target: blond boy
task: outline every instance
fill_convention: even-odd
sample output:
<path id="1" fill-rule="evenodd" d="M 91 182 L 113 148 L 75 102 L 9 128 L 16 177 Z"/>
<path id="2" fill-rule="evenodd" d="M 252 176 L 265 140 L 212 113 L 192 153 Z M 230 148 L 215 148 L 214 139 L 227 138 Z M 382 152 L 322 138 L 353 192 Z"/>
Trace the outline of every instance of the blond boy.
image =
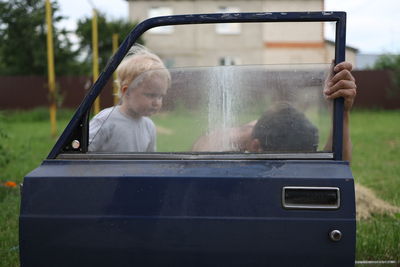
<path id="1" fill-rule="evenodd" d="M 159 111 L 162 105 L 162 100 L 166 93 L 170 83 L 170 75 L 159 57 L 142 47 L 134 47 L 133 52 L 128 53 L 117 69 L 117 83 L 119 87 L 119 94 L 121 98 L 120 104 L 114 107 L 104 109 L 91 120 L 89 131 L 89 151 L 94 152 L 152 152 L 156 151 L 156 129 L 154 124 L 149 117 Z"/>

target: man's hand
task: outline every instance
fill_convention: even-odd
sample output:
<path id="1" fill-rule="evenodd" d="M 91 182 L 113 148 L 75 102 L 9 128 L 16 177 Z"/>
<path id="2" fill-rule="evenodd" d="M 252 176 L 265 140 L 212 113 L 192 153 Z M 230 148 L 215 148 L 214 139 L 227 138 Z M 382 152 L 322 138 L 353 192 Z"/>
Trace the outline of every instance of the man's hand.
<path id="1" fill-rule="evenodd" d="M 334 70 L 334 75 L 331 75 L 326 84 L 326 88 L 324 90 L 325 97 L 328 99 L 334 99 L 340 97 L 344 97 L 344 110 L 348 111 L 352 108 L 353 104 L 356 94 L 356 90 L 357 86 L 356 87 L 355 79 L 351 73 L 352 68 L 352 64 L 348 62 L 342 62 L 334 67 L 333 72 Z"/>

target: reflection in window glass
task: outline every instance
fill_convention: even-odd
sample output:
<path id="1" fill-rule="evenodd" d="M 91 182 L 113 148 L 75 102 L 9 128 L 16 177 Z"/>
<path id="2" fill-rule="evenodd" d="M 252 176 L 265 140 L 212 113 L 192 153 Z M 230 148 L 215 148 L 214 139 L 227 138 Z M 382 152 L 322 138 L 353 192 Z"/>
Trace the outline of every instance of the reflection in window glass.
<path id="1" fill-rule="evenodd" d="M 330 64 L 322 65 L 267 65 L 245 66 L 226 66 L 170 69 L 167 76 L 166 70 L 155 70 L 149 71 L 136 78 L 129 87 L 133 89 L 132 93 L 143 92 L 148 96 L 155 95 L 162 101 L 162 107 L 159 112 L 153 112 L 143 116 L 144 120 L 155 124 L 154 133 L 147 133 L 147 136 L 155 135 L 157 140 L 157 152 L 188 152 L 287 153 L 331 151 L 331 147 L 324 147 L 328 142 L 332 125 L 329 104 L 324 98 L 322 93 L 325 80 L 330 70 Z M 104 117 L 105 122 L 111 116 L 123 117 L 120 106 L 109 110 L 110 114 Z M 132 124 L 118 131 L 132 131 L 136 128 L 146 131 L 146 123 L 139 125 Z M 122 146 L 122 152 L 132 152 L 128 146 Z M 170 87 L 166 88 L 168 74 L 171 79 Z M 138 152 L 150 152 L 155 151 L 144 148 Z M 118 136 L 117 140 L 123 144 L 126 141 Z M 141 144 L 146 147 L 149 143 Z"/>

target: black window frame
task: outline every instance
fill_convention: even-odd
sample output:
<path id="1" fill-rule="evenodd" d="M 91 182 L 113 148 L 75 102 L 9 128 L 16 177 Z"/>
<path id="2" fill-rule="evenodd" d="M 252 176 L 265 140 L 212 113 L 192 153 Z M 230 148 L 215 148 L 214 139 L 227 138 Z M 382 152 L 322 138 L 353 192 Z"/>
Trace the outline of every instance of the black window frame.
<path id="1" fill-rule="evenodd" d="M 191 159 L 195 160 L 214 159 L 325 159 L 342 160 L 344 98 L 338 98 L 334 100 L 332 153 L 312 153 L 278 154 L 262 153 L 258 154 L 236 153 L 214 153 L 210 154 L 192 153 L 157 153 L 147 154 L 137 153 L 111 154 L 107 153 L 89 154 L 88 149 L 89 115 L 92 105 L 118 66 L 132 46 L 144 32 L 154 27 L 176 25 L 225 23 L 296 22 L 336 22 L 335 55 L 334 61 L 335 65 L 345 61 L 346 35 L 346 12 L 324 12 L 272 12 L 250 13 L 228 13 L 206 14 L 176 15 L 150 18 L 137 25 L 126 38 L 100 75 L 96 82 L 92 86 L 80 105 L 69 123 L 47 157 L 48 160 L 65 158 L 74 159 L 107 159 L 111 158 L 126 159 Z M 73 142 L 79 146 L 72 146 Z"/>

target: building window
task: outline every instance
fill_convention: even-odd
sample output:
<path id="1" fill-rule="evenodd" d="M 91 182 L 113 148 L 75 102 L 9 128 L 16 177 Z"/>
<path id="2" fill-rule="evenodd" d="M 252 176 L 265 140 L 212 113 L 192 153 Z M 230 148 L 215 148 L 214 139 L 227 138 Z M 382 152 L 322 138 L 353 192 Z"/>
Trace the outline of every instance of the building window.
<path id="1" fill-rule="evenodd" d="M 168 7 L 151 7 L 148 11 L 148 18 L 156 17 L 161 16 L 165 16 L 172 15 L 173 13 L 172 8 Z M 155 34 L 170 34 L 174 32 L 174 27 L 172 26 L 161 26 L 163 27 L 158 27 L 150 29 L 148 32 Z"/>
<path id="2" fill-rule="evenodd" d="M 240 65 L 241 63 L 240 58 L 236 57 L 228 56 L 224 56 L 219 59 L 219 65 L 226 65 L 224 66 L 233 65 Z"/>
<path id="3" fill-rule="evenodd" d="M 238 23 L 223 23 L 221 24 L 217 24 L 216 27 L 216 33 L 221 34 L 240 34 L 241 30 L 241 25 Z M 240 12 L 240 9 L 237 7 L 219 7 L 218 9 L 218 13 L 236 13 Z"/>

